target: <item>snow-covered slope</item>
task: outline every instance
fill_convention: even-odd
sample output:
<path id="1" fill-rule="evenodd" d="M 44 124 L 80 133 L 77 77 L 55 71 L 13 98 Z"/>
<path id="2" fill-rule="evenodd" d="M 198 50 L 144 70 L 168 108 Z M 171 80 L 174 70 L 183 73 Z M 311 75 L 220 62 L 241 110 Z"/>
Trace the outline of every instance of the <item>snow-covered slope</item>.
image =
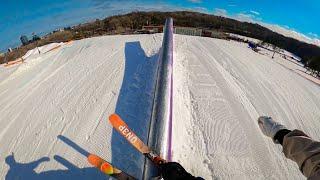
<path id="1" fill-rule="evenodd" d="M 297 165 L 284 157 L 281 152 L 281 146 L 273 144 L 271 140 L 262 135 L 257 124 L 257 116 L 262 115 L 269 115 L 291 128 L 300 128 L 316 139 L 320 140 L 320 90 L 319 86 L 305 79 L 290 69 L 303 68 L 293 63 L 279 58 L 274 61 L 269 57 L 256 53 L 248 48 L 246 44 L 230 41 L 196 37 L 190 37 L 175 35 L 174 73 L 174 102 L 174 125 L 173 154 L 174 160 L 179 161 L 193 173 L 208 179 L 304 179 L 299 171 Z"/>
<path id="2" fill-rule="evenodd" d="M 145 141 L 147 134 L 148 121 L 150 117 L 156 62 L 162 41 L 162 33 L 153 35 L 109 36 L 92 38 L 73 42 L 45 54 L 34 54 L 26 59 L 24 63 L 11 66 L 7 68 L 0 67 L 0 179 L 13 179 L 17 177 L 24 179 L 100 179 L 107 178 L 90 166 L 83 155 L 87 151 L 101 156 L 136 177 L 141 177 L 143 161 L 143 157 L 114 132 L 106 119 L 111 113 L 116 112 L 123 116 L 131 128 Z M 258 115 L 267 114 L 272 116 L 289 127 L 302 129 L 315 138 L 320 139 L 320 87 L 291 70 L 303 68 L 293 63 L 271 58 L 254 52 L 241 43 L 216 39 L 174 35 L 174 75 L 173 159 L 182 163 L 189 172 L 207 179 L 302 179 L 303 177 L 294 163 L 285 159 L 281 152 L 281 147 L 263 136 L 259 130 L 256 121 Z"/>
<path id="3" fill-rule="evenodd" d="M 116 112 L 123 116 L 129 124 L 143 140 L 146 140 L 148 123 L 152 99 L 155 67 L 158 52 L 162 42 L 162 34 L 155 35 L 121 36 L 111 36 L 87 39 L 74 42 L 45 54 L 33 55 L 26 59 L 25 63 L 11 66 L 8 68 L 0 67 L 0 179 L 14 179 L 18 177 L 25 179 L 93 179 L 106 177 L 87 163 L 86 157 L 82 155 L 86 151 L 99 155 L 121 168 L 125 169 L 131 174 L 137 177 L 141 177 L 144 158 L 131 147 L 113 131 L 107 120 L 110 114 Z"/>

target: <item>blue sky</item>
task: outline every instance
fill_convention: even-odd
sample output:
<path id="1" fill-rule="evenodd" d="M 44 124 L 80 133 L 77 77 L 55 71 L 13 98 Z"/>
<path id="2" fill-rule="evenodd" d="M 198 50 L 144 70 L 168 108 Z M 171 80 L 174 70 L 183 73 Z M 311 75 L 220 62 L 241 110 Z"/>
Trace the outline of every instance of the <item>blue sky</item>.
<path id="1" fill-rule="evenodd" d="M 320 15 L 320 0 L 307 0 L 303 1 L 299 0 L 156 0 L 152 1 L 134 0 L 43 0 L 0 0 L 0 50 L 20 45 L 19 37 L 23 34 L 30 37 L 33 32 L 37 34 L 43 35 L 55 29 L 88 21 L 95 19 L 126 12 L 141 10 L 147 11 L 150 10 L 171 11 L 176 10 L 190 10 L 225 16 L 245 21 L 249 21 L 276 25 L 292 30 L 296 31 L 312 38 L 320 38 L 320 25 L 319 21 Z"/>

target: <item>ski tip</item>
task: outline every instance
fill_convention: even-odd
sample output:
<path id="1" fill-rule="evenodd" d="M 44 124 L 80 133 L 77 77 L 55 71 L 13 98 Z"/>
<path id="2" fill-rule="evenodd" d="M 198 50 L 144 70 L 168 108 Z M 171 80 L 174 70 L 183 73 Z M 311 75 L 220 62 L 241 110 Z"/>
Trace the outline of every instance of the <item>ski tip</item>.
<path id="1" fill-rule="evenodd" d="M 106 174 L 110 175 L 122 173 L 120 172 L 122 171 L 116 172 L 113 171 L 115 170 L 111 164 L 105 162 L 105 163 L 102 164 L 100 168 L 102 168 L 100 170 Z"/>
<path id="2" fill-rule="evenodd" d="M 114 113 L 115 114 L 111 114 L 109 117 L 109 121 L 111 122 L 118 121 L 116 120 L 121 119 L 120 116 Z"/>
<path id="3" fill-rule="evenodd" d="M 87 158 L 89 163 L 99 169 L 104 173 L 110 175 L 112 175 L 116 173 L 121 173 L 121 171 L 115 168 L 109 163 L 104 160 L 98 156 L 93 154 L 90 154 Z"/>

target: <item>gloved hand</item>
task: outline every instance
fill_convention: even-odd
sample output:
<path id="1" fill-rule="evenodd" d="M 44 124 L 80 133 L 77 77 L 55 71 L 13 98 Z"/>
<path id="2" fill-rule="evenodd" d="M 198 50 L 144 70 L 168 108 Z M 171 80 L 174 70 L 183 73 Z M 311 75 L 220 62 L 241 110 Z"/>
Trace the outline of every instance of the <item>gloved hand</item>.
<path id="1" fill-rule="evenodd" d="M 200 180 L 203 178 L 197 178 L 193 176 L 184 169 L 179 163 L 173 162 L 166 162 L 168 163 L 161 164 L 159 165 L 161 174 L 164 180 L 194 180 L 198 179 Z"/>
<path id="2" fill-rule="evenodd" d="M 272 138 L 275 144 L 276 143 L 280 143 L 274 138 L 276 134 L 276 133 L 280 131 L 280 130 L 287 129 L 285 126 L 275 121 L 270 117 L 266 116 L 260 116 L 258 119 L 258 124 L 263 134 L 267 136 Z"/>

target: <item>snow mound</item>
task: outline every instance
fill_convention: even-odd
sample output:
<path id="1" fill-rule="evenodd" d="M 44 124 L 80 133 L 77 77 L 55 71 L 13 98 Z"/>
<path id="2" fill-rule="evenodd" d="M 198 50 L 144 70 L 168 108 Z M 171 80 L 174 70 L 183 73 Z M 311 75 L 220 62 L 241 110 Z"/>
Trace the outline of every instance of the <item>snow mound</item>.
<path id="1" fill-rule="evenodd" d="M 22 58 L 25 60 L 32 56 L 37 55 L 40 53 L 38 52 L 42 53 L 46 53 L 54 49 L 63 45 L 64 44 L 66 44 L 62 42 L 60 43 L 52 43 L 36 48 L 33 49 L 28 51 Z"/>

